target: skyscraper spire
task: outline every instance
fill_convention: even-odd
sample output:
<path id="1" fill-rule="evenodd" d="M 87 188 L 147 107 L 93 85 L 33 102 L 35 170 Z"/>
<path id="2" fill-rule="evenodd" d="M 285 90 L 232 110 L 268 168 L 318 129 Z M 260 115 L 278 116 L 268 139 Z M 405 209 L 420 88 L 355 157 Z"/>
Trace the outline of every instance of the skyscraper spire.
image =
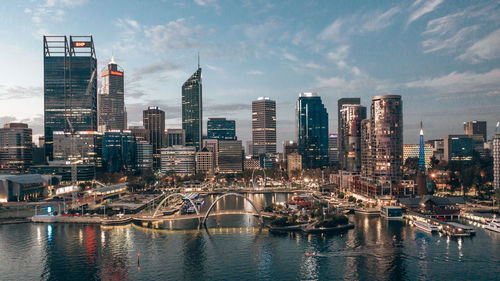
<path id="1" fill-rule="evenodd" d="M 198 68 L 200 68 L 200 56 L 198 51 Z"/>
<path id="2" fill-rule="evenodd" d="M 419 154 L 419 170 L 424 171 L 426 170 L 425 163 L 425 156 L 424 145 L 424 141 L 423 124 L 421 120 L 420 125 L 420 135 Z"/>

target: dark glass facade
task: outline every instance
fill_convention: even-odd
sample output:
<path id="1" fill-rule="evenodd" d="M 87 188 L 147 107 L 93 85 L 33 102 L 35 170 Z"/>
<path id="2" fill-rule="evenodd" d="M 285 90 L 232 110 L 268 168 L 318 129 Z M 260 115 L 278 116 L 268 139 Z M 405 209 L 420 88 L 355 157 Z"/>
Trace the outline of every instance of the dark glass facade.
<path id="1" fill-rule="evenodd" d="M 96 131 L 98 126 L 97 113 L 97 75 L 96 71 L 97 63 L 92 36 L 76 37 L 71 35 L 69 40 L 64 36 L 44 36 L 44 118 L 46 155 L 51 161 L 53 157 L 53 131 Z"/>
<path id="2" fill-rule="evenodd" d="M 25 173 L 32 164 L 32 129 L 28 128 L 28 125 L 23 123 L 10 123 L 4 125 L 4 128 L 0 128 L 0 173 Z"/>
<path id="3" fill-rule="evenodd" d="M 121 132 L 106 132 L 103 137 L 103 166 L 108 172 L 133 171 L 135 170 L 136 152 L 136 145 L 135 136 L 129 132 Z"/>
<path id="4" fill-rule="evenodd" d="M 236 140 L 236 133 L 235 120 L 226 120 L 226 118 L 210 118 L 207 122 L 207 136 L 209 139 L 230 140 Z"/>
<path id="5" fill-rule="evenodd" d="M 202 69 L 198 67 L 197 71 L 183 84 L 182 89 L 182 127 L 185 131 L 185 138 L 186 146 L 195 146 L 198 152 L 201 148 L 203 131 L 202 124 L 203 117 L 202 116 L 202 80 L 201 73 Z"/>
<path id="6" fill-rule="evenodd" d="M 309 169 L 322 168 L 328 166 L 328 113 L 321 100 L 321 97 L 314 93 L 301 93 L 296 105 L 296 129 L 298 144 L 298 151 L 301 156 L 302 154 L 302 166 Z"/>
<path id="7" fill-rule="evenodd" d="M 163 144 L 163 140 L 165 132 L 165 112 L 157 107 L 149 107 L 148 109 L 143 111 L 143 123 L 144 127 L 148 130 L 149 134 L 149 140 L 153 147 L 153 169 L 160 169 L 161 165 L 160 161 L 161 155 L 161 149 Z"/>
<path id="8" fill-rule="evenodd" d="M 101 87 L 101 91 L 99 97 L 99 125 L 104 125 L 107 130 L 125 130 L 127 127 L 126 113 L 124 99 L 124 73 L 113 60 L 109 63 L 101 73 L 102 78 Z"/>

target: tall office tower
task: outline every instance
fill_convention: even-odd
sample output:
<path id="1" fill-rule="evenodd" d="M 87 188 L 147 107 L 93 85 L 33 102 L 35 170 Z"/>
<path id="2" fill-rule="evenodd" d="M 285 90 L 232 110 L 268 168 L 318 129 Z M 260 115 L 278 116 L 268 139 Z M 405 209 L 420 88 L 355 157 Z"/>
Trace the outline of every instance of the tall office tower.
<path id="1" fill-rule="evenodd" d="M 259 97 L 257 100 L 252 102 L 252 127 L 253 155 L 272 153 L 276 153 L 276 102 L 268 97 Z"/>
<path id="2" fill-rule="evenodd" d="M 207 138 L 211 139 L 228 140 L 235 140 L 237 139 L 236 135 L 236 131 L 235 120 L 226 120 L 226 118 L 209 118 L 207 122 Z"/>
<path id="3" fill-rule="evenodd" d="M 175 145 L 185 145 L 185 133 L 184 129 L 167 129 L 165 132 L 165 143 L 164 147 L 169 147 Z"/>
<path id="4" fill-rule="evenodd" d="M 342 131 L 343 127 L 341 125 L 341 110 L 345 104 L 356 105 L 356 104 L 360 104 L 360 98 L 342 98 L 338 100 L 338 106 L 337 110 L 338 118 L 338 142 L 339 150 L 340 150 L 341 149 L 341 145 L 343 133 Z M 341 152 L 339 151 L 339 157 Z"/>
<path id="5" fill-rule="evenodd" d="M 203 119 L 202 108 L 202 77 L 201 72 L 202 70 L 198 61 L 198 70 L 182 85 L 182 127 L 185 131 L 186 145 L 196 147 L 197 152 L 201 149 L 203 132 L 203 128 L 202 123 Z"/>
<path id="6" fill-rule="evenodd" d="M 301 156 L 302 154 L 302 166 L 305 168 L 312 169 L 326 167 L 328 164 L 328 114 L 326 109 L 321 100 L 321 97 L 316 93 L 301 93 L 296 104 L 296 132 L 298 143 L 298 151 Z"/>
<path id="7" fill-rule="evenodd" d="M 218 143 L 218 171 L 220 173 L 235 173 L 242 172 L 243 168 L 243 149 L 241 140 L 220 140 Z"/>
<path id="8" fill-rule="evenodd" d="M 371 147 L 371 126 L 370 119 L 365 119 L 361 121 L 361 176 L 368 182 L 367 178 L 371 177 L 372 173 L 371 168 L 372 168 L 371 163 L 372 159 L 371 152 L 372 154 Z"/>
<path id="9" fill-rule="evenodd" d="M 108 172 L 133 171 L 135 170 L 136 154 L 136 137 L 129 131 L 123 131 L 116 130 L 112 131 L 104 132 L 102 143 L 103 149 L 102 162 L 103 160 L 103 166 Z"/>
<path id="10" fill-rule="evenodd" d="M 126 112 L 124 98 L 124 72 L 115 62 L 113 56 L 110 62 L 103 70 L 101 74 L 102 78 L 101 87 L 101 91 L 99 95 L 99 125 L 102 126 L 104 125 L 106 130 L 125 130 L 127 127 Z"/>
<path id="11" fill-rule="evenodd" d="M 360 172 L 361 168 L 361 121 L 366 118 L 366 107 L 356 104 L 347 103 L 346 99 L 340 99 L 338 103 L 342 107 L 339 107 L 339 145 L 341 168 L 352 172 Z"/>
<path id="12" fill-rule="evenodd" d="M 145 128 L 149 131 L 149 141 L 153 146 L 153 169 L 160 169 L 161 165 L 160 161 L 161 153 L 161 148 L 162 148 L 165 129 L 165 112 L 157 107 L 151 107 L 143 111 L 143 124 Z"/>
<path id="13" fill-rule="evenodd" d="M 399 184 L 402 177 L 403 155 L 403 107 L 402 100 L 400 95 L 384 95 L 373 97 L 371 107 L 371 152 L 373 177 L 376 182 L 384 187 L 389 187 L 395 184 Z M 383 195 L 389 195 L 391 190 L 383 189 Z"/>
<path id="14" fill-rule="evenodd" d="M 335 165 L 337 165 L 339 162 L 339 158 L 338 139 L 338 135 L 336 134 L 329 134 L 328 145 L 328 150 L 329 164 L 330 166 Z"/>
<path id="15" fill-rule="evenodd" d="M 137 169 L 141 172 L 143 172 L 147 170 L 153 169 L 153 146 L 147 141 L 142 140 L 138 140 L 136 143 L 136 165 Z"/>
<path id="16" fill-rule="evenodd" d="M 32 129 L 28 128 L 28 125 L 23 123 L 9 123 L 0 128 L 0 173 L 25 173 L 32 164 L 32 159 L 33 155 L 32 150 Z"/>
<path id="17" fill-rule="evenodd" d="M 500 189 L 500 133 L 496 133 L 493 140 L 493 149 L 494 169 L 494 185 L 493 185 L 496 190 Z"/>
<path id="18" fill-rule="evenodd" d="M 485 121 L 475 121 L 477 120 L 472 121 L 464 122 L 464 134 L 467 135 L 482 135 L 483 137 L 483 141 L 484 143 L 487 139 L 487 122 Z"/>
<path id="19" fill-rule="evenodd" d="M 97 110 L 97 61 L 92 36 L 70 36 L 68 41 L 67 36 L 44 36 L 44 119 L 46 158 L 53 160 L 53 131 L 96 131 L 98 127 Z"/>

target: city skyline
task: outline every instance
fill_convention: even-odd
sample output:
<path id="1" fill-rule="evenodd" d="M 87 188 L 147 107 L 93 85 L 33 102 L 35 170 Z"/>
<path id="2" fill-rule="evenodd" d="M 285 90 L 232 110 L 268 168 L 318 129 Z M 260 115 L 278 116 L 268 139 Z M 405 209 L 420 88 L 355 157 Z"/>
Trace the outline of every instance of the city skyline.
<path id="1" fill-rule="evenodd" d="M 488 1 L 474 4 L 445 1 L 412 1 L 396 4 L 384 2 L 364 3 L 348 6 L 337 3 L 311 3 L 277 8 L 278 4 L 259 5 L 253 2 L 242 4 L 213 1 L 166 3 L 149 3 L 140 11 L 134 10 L 134 4 L 124 3 L 121 9 L 112 9 L 109 4 L 90 1 L 50 1 L 37 3 L 5 3 L 1 18 L 12 23 L 13 28 L 2 31 L 6 43 L 0 45 L 2 59 L 9 68 L 3 68 L 0 77 L 0 124 L 19 121 L 28 123 L 35 138 L 43 133 L 43 60 L 39 54 L 43 35 L 93 34 L 99 70 L 108 63 L 112 55 L 128 74 L 125 80 L 125 97 L 130 125 L 141 125 L 141 111 L 150 106 L 158 106 L 166 111 L 166 128 L 179 128 L 181 124 L 180 87 L 196 66 L 196 53 L 201 52 L 201 64 L 204 68 L 204 122 L 211 117 L 227 117 L 236 120 L 238 139 L 251 140 L 251 101 L 262 95 L 269 96 L 277 102 L 277 144 L 294 136 L 293 104 L 301 91 L 319 92 L 329 112 L 335 112 L 337 99 L 345 97 L 360 97 L 362 106 L 368 106 L 372 96 L 382 94 L 400 94 L 405 101 L 404 143 L 418 143 L 418 129 L 421 118 L 426 124 L 426 139 L 441 138 L 446 134 L 461 134 L 463 121 L 484 120 L 488 122 L 488 139 L 493 135 L 500 104 L 498 97 L 500 71 L 498 65 L 500 53 L 497 41 L 500 37 L 499 20 L 494 17 L 500 8 L 498 3 Z M 95 11 L 106 11 L 106 16 L 94 15 L 95 22 L 84 25 L 70 20 L 77 15 L 89 16 Z M 329 114 L 330 133 L 336 133 L 336 114 Z M 241 17 L 222 18 L 223 12 L 230 9 Z M 299 13 L 303 14 L 300 20 L 290 20 Z M 24 108 L 18 108 L 19 100 L 23 102 Z M 165 17 L 159 17 L 165 11 L 169 11 Z M 180 11 L 189 10 L 190 15 Z"/>

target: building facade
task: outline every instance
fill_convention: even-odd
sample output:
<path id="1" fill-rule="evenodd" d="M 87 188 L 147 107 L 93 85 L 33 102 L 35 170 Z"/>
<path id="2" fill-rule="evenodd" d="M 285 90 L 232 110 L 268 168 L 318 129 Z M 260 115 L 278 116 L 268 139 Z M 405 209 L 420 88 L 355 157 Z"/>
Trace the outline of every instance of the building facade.
<path id="1" fill-rule="evenodd" d="M 242 172 L 243 168 L 243 149 L 241 140 L 220 140 L 218 143 L 218 155 L 217 168 L 219 173 L 235 173 Z"/>
<path id="2" fill-rule="evenodd" d="M 331 166 L 339 164 L 339 158 L 338 139 L 338 135 L 336 134 L 329 134 L 328 143 L 328 151 L 329 165 Z"/>
<path id="3" fill-rule="evenodd" d="M 186 146 L 177 145 L 161 149 L 161 171 L 164 175 L 169 172 L 173 172 L 177 175 L 183 176 L 195 174 L 196 168 L 195 155 L 196 157 L 196 148 L 191 146 Z"/>
<path id="4" fill-rule="evenodd" d="M 237 139 L 236 135 L 236 131 L 235 120 L 228 120 L 225 118 L 209 118 L 207 122 L 207 138 L 213 139 L 226 140 L 235 140 Z"/>
<path id="5" fill-rule="evenodd" d="M 167 129 L 165 132 L 165 143 L 164 147 L 167 147 L 177 145 L 185 145 L 185 133 L 184 129 Z"/>
<path id="6" fill-rule="evenodd" d="M 185 140 L 187 146 L 194 146 L 197 151 L 201 149 L 203 130 L 202 121 L 203 121 L 202 98 L 202 78 L 201 74 L 202 70 L 198 64 L 198 70 L 182 85 L 182 127 L 185 131 Z"/>
<path id="7" fill-rule="evenodd" d="M 252 151 L 253 155 L 276 153 L 276 102 L 268 97 L 259 97 L 258 99 L 252 102 L 252 142 L 253 140 Z"/>
<path id="8" fill-rule="evenodd" d="M 355 172 L 360 172 L 361 168 L 361 121 L 366 118 L 366 107 L 362 106 L 359 104 L 352 104 L 345 102 L 346 99 L 342 99 L 338 101 L 341 106 L 339 109 L 339 123 L 339 156 L 342 170 L 345 170 Z"/>
<path id="9" fill-rule="evenodd" d="M 376 183 L 389 188 L 400 183 L 402 177 L 403 155 L 403 105 L 401 96 L 397 95 L 384 95 L 372 97 L 370 125 L 371 135 L 371 162 L 372 177 Z"/>
<path id="10" fill-rule="evenodd" d="M 320 96 L 316 93 L 300 93 L 296 106 L 296 132 L 298 143 L 298 151 L 302 156 L 302 166 L 305 168 L 312 169 L 326 167 L 328 164 L 328 114 L 326 109 L 321 100 Z"/>
<path id="11" fill-rule="evenodd" d="M 485 121 L 478 121 L 476 120 L 472 121 L 464 122 L 464 134 L 467 135 L 480 135 L 483 137 L 483 141 L 484 143 L 487 139 L 487 122 Z"/>
<path id="12" fill-rule="evenodd" d="M 102 168 L 102 134 L 97 132 L 87 131 L 78 131 L 74 133 L 58 131 L 53 133 L 53 159 L 56 161 L 68 161 L 72 163 L 92 165 L 98 168 Z"/>
<path id="13" fill-rule="evenodd" d="M 453 161 L 471 161 L 473 156 L 474 147 L 474 143 L 472 138 L 468 135 L 446 135 L 444 139 L 444 159 L 446 162 Z"/>
<path id="14" fill-rule="evenodd" d="M 165 112 L 157 107 L 150 106 L 147 110 L 143 110 L 143 123 L 144 127 L 148 130 L 149 134 L 149 141 L 153 148 L 153 169 L 159 169 L 161 165 L 160 163 L 161 151 L 160 151 L 163 145 L 164 134 L 165 130 Z"/>
<path id="15" fill-rule="evenodd" d="M 406 163 L 407 158 L 419 158 L 419 162 L 420 160 L 420 145 L 414 144 L 404 144 L 403 149 L 403 163 Z M 431 159 L 433 156 L 433 150 L 432 146 L 428 144 L 424 144 L 423 148 L 424 154 L 424 158 L 425 168 L 423 169 L 427 169 L 430 167 L 431 163 Z"/>
<path id="16" fill-rule="evenodd" d="M 196 166 L 196 172 L 199 173 L 205 173 L 211 175 L 213 175 L 215 170 L 214 171 L 215 166 L 214 159 L 214 153 L 210 151 L 209 151 L 205 148 L 204 147 L 201 151 L 197 152 L 196 153 L 196 160 L 195 158 Z"/>
<path id="17" fill-rule="evenodd" d="M 153 147 L 149 142 L 142 140 L 140 140 L 136 142 L 136 167 L 138 171 L 142 172 L 153 169 Z"/>
<path id="18" fill-rule="evenodd" d="M 49 160 L 53 160 L 53 132 L 58 131 L 68 132 L 81 131 L 98 131 L 97 102 L 97 61 L 92 36 L 69 36 L 69 41 L 66 36 L 44 36 L 44 130 L 46 155 Z"/>
<path id="19" fill-rule="evenodd" d="M 366 180 L 372 176 L 372 159 L 371 136 L 371 124 L 370 119 L 364 119 L 361 123 L 361 139 L 360 143 L 361 147 L 361 177 Z"/>
<path id="20" fill-rule="evenodd" d="M 103 166 L 108 172 L 135 171 L 136 155 L 136 140 L 134 135 L 129 131 L 121 131 L 117 130 L 115 131 L 109 131 L 103 134 L 103 155 L 102 153 Z"/>
<path id="21" fill-rule="evenodd" d="M 500 134 L 496 133 L 493 140 L 493 151 L 494 171 L 494 189 L 496 189 L 496 190 L 500 189 Z"/>
<path id="22" fill-rule="evenodd" d="M 124 96 L 124 72 L 115 62 L 113 56 L 111 61 L 103 70 L 101 74 L 101 89 L 98 102 L 99 108 L 99 125 L 104 127 L 106 131 L 113 130 L 123 130 L 127 129 L 127 120 Z"/>
<path id="23" fill-rule="evenodd" d="M 32 164 L 33 156 L 32 133 L 32 129 L 28 128 L 28 125 L 23 123 L 9 123 L 0 128 L 0 173 L 26 173 Z"/>
<path id="24" fill-rule="evenodd" d="M 302 170 L 302 156 L 296 152 L 294 152 L 287 155 L 287 171 L 289 176 L 291 176 L 292 172 L 297 170 L 300 171 Z"/>

